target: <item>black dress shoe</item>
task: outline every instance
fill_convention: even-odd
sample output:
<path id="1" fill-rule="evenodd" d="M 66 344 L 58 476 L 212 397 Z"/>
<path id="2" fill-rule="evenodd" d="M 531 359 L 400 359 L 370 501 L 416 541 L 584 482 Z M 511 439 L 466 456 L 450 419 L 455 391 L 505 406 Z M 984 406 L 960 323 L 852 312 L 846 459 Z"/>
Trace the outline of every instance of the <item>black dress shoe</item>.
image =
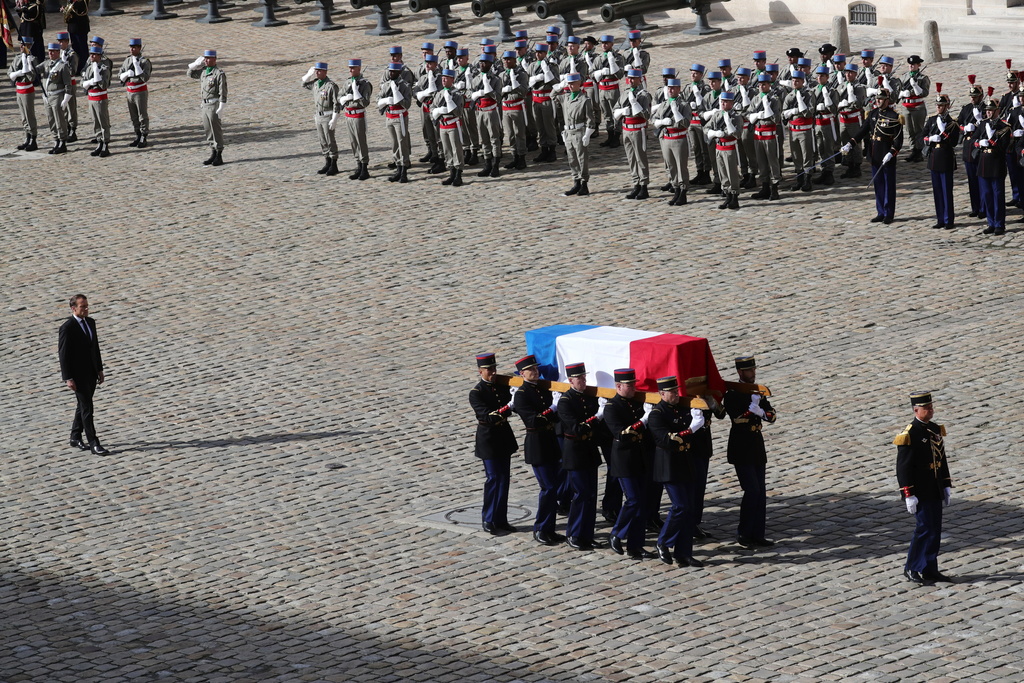
<path id="1" fill-rule="evenodd" d="M 1005 228 L 1001 227 L 999 227 L 994 230 L 992 234 L 998 236 L 1005 234 Z"/>
<path id="2" fill-rule="evenodd" d="M 87 444 L 80 438 L 76 439 L 70 439 L 70 447 L 86 451 L 91 450 L 91 447 Z"/>
<path id="3" fill-rule="evenodd" d="M 572 548 L 579 550 L 586 550 L 590 549 L 588 544 L 582 542 L 576 537 L 568 536 L 566 543 Z"/>
<path id="4" fill-rule="evenodd" d="M 995 232 L 996 228 L 989 226 L 991 227 L 988 227 L 982 231 L 982 234 L 991 234 Z"/>
<path id="5" fill-rule="evenodd" d="M 934 229 L 942 229 L 946 226 L 945 225 L 941 223 L 937 223 L 931 227 Z"/>
<path id="6" fill-rule="evenodd" d="M 747 537 L 743 536 L 737 536 L 737 543 L 741 546 L 745 548 L 752 548 L 756 545 L 753 540 Z"/>
<path id="7" fill-rule="evenodd" d="M 903 573 L 906 578 L 911 582 L 921 585 L 930 585 L 930 582 L 926 580 L 922 577 L 920 573 L 905 568 Z"/>
<path id="8" fill-rule="evenodd" d="M 98 443 L 92 445 L 91 449 L 94 454 L 99 455 L 105 455 L 110 454 L 108 450 Z"/>
<path id="9" fill-rule="evenodd" d="M 628 551 L 628 557 L 635 560 L 654 559 L 659 558 L 658 553 L 650 551 L 646 549 L 641 549 L 638 551 Z"/>
<path id="10" fill-rule="evenodd" d="M 558 545 L 561 543 L 550 535 L 540 531 L 534 531 L 533 536 L 534 540 L 543 545 L 548 546 L 553 546 Z"/>
<path id="11" fill-rule="evenodd" d="M 514 533 L 518 530 L 513 526 L 507 522 L 506 522 L 493 525 L 499 530 L 504 531 L 510 533 Z"/>
<path id="12" fill-rule="evenodd" d="M 482 529 L 492 535 L 497 535 L 497 530 L 496 526 L 492 523 L 488 522 L 482 522 Z"/>
<path id="13" fill-rule="evenodd" d="M 565 516 L 569 514 L 570 506 L 566 505 L 559 505 L 556 510 L 557 514 Z"/>
<path id="14" fill-rule="evenodd" d="M 921 572 L 921 578 L 929 582 L 937 582 L 956 583 L 954 579 L 936 571 L 936 572 Z"/>
<path id="15" fill-rule="evenodd" d="M 951 223 L 944 225 L 945 230 L 951 230 L 956 228 L 955 224 Z"/>
<path id="16" fill-rule="evenodd" d="M 656 547 L 658 556 L 663 563 L 670 565 L 672 565 L 674 561 L 672 554 L 669 548 L 665 546 L 658 544 Z"/>
<path id="17" fill-rule="evenodd" d="M 691 556 L 686 558 L 678 558 L 677 562 L 680 567 L 686 567 L 703 568 L 704 564 L 699 560 Z"/>
<path id="18" fill-rule="evenodd" d="M 888 225 L 892 223 L 894 219 L 892 216 L 887 216 L 882 220 L 883 224 Z"/>
<path id="19" fill-rule="evenodd" d="M 695 529 L 694 537 L 700 539 L 713 539 L 714 537 L 709 533 L 705 530 L 700 527 L 701 526 L 696 526 Z"/>
<path id="20" fill-rule="evenodd" d="M 613 525 L 615 524 L 617 520 L 618 512 L 605 509 L 602 510 L 602 515 L 606 522 Z"/>
<path id="21" fill-rule="evenodd" d="M 975 218 L 976 218 L 979 216 L 979 212 L 972 212 L 968 214 L 968 217 Z"/>
<path id="22" fill-rule="evenodd" d="M 870 222 L 874 223 L 878 223 L 883 221 L 886 218 L 882 215 L 877 215 L 877 216 L 870 220 Z"/>
<path id="23" fill-rule="evenodd" d="M 775 542 L 769 539 L 765 538 L 756 538 L 751 540 L 754 545 L 762 547 L 769 547 L 774 546 Z"/>
<path id="24" fill-rule="evenodd" d="M 609 535 L 609 546 L 616 554 L 620 555 L 624 555 L 625 551 L 622 544 L 622 539 L 619 538 L 613 535 Z"/>
<path id="25" fill-rule="evenodd" d="M 555 532 L 553 532 L 547 535 L 557 543 L 557 544 L 561 544 L 567 542 L 567 537 L 563 535 L 559 534 Z"/>
<path id="26" fill-rule="evenodd" d="M 609 545 L 602 541 L 592 540 L 582 543 L 589 549 L 593 549 L 598 550 L 607 548 Z"/>

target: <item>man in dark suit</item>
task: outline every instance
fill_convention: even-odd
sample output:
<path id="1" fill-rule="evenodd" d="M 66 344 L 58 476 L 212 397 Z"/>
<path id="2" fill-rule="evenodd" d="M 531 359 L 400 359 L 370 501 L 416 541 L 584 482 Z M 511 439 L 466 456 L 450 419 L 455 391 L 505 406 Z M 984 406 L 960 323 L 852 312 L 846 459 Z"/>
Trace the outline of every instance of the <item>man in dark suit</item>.
<path id="1" fill-rule="evenodd" d="M 496 370 L 496 357 L 492 352 L 475 356 L 481 380 L 469 393 L 469 401 L 477 418 L 477 429 L 475 443 L 475 455 L 482 460 L 486 474 L 482 512 L 482 529 L 493 535 L 501 531 L 514 532 L 515 528 L 508 523 L 507 510 L 510 481 L 510 471 L 511 455 L 518 450 L 518 444 L 507 419 L 512 410 L 512 400 L 509 386 L 495 384 L 493 380 Z"/>
<path id="2" fill-rule="evenodd" d="M 93 419 L 93 396 L 97 386 L 105 381 L 95 322 L 88 315 L 89 308 L 87 298 L 82 294 L 75 294 L 69 301 L 72 315 L 60 326 L 58 337 L 58 352 L 62 379 L 70 390 L 75 392 L 77 406 L 71 430 L 70 446 L 84 450 L 90 450 L 99 456 L 109 453 L 101 444 L 96 434 Z"/>

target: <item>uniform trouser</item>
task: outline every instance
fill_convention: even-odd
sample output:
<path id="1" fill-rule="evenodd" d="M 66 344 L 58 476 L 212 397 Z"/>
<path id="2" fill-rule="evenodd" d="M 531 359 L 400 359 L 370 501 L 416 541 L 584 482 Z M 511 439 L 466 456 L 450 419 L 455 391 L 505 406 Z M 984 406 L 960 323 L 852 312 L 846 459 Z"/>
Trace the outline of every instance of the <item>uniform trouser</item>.
<path id="1" fill-rule="evenodd" d="M 916 107 L 906 108 L 905 121 L 905 130 L 907 139 L 911 142 L 914 150 L 921 150 L 923 146 L 922 134 L 927 117 L 927 107 L 923 104 Z"/>
<path id="2" fill-rule="evenodd" d="M 35 111 L 35 92 L 27 94 L 20 94 L 16 95 L 18 106 L 22 121 L 23 127 L 27 135 L 36 136 L 37 132 L 37 123 Z"/>
<path id="3" fill-rule="evenodd" d="M 463 124 L 464 134 L 466 138 L 465 143 L 473 152 L 478 152 L 481 147 L 477 118 L 473 109 L 464 107 L 462 120 Z"/>
<path id="4" fill-rule="evenodd" d="M 585 94 L 591 99 L 597 122 L 597 128 L 599 131 L 602 118 L 602 111 L 601 111 L 598 93 L 599 89 L 595 86 L 590 88 L 584 88 Z"/>
<path id="5" fill-rule="evenodd" d="M 411 142 L 408 126 L 408 116 L 407 113 L 398 118 L 386 118 L 386 126 L 392 146 L 392 160 L 397 166 L 407 168 L 410 166 Z"/>
<path id="6" fill-rule="evenodd" d="M 216 111 L 219 105 L 216 101 L 212 103 L 205 103 L 201 106 L 203 125 L 207 143 L 216 151 L 222 151 L 224 147 L 223 137 L 220 118 Z"/>
<path id="7" fill-rule="evenodd" d="M 564 131 L 563 138 L 568 162 L 572 175 L 574 181 L 589 181 L 589 151 L 588 147 L 582 144 L 583 130 L 578 129 L 576 130 Z"/>
<path id="8" fill-rule="evenodd" d="M 1011 199 L 1013 204 L 1021 208 L 1024 208 L 1021 204 L 1021 187 L 1024 182 L 1024 171 L 1019 164 L 1020 157 L 1018 153 L 1012 149 L 1005 155 L 1006 159 L 1007 172 L 1009 177 L 1011 189 Z"/>
<path id="9" fill-rule="evenodd" d="M 44 98 L 44 104 L 46 112 L 49 129 L 54 141 L 65 141 L 68 136 L 67 122 L 64 109 L 61 105 L 63 97 L 63 93 L 57 93 Z"/>
<path id="10" fill-rule="evenodd" d="M 762 464 L 745 465 L 735 464 L 735 471 L 743 493 L 741 501 L 739 520 L 737 531 L 738 536 L 750 539 L 765 539 L 766 519 L 766 466 Z"/>
<path id="11" fill-rule="evenodd" d="M 704 140 L 704 146 L 708 154 L 713 183 L 721 185 L 721 179 L 718 166 L 716 144 L 715 140 Z"/>
<path id="12" fill-rule="evenodd" d="M 987 178 L 978 176 L 978 181 L 982 210 L 985 214 L 988 226 L 995 228 L 1005 228 L 1005 177 Z"/>
<path id="13" fill-rule="evenodd" d="M 756 153 L 754 145 L 754 126 L 749 124 L 744 124 L 744 129 L 739 138 L 740 164 L 741 173 L 745 176 L 756 173 L 757 168 Z"/>
<path id="14" fill-rule="evenodd" d="M 438 129 L 442 150 L 447 168 L 461 170 L 464 163 L 463 130 L 461 124 L 449 129 Z"/>
<path id="15" fill-rule="evenodd" d="M 916 521 L 916 527 L 910 543 L 905 569 L 918 572 L 925 572 L 933 574 L 938 572 L 937 558 L 939 553 L 942 528 L 942 510 L 943 500 L 938 500 L 919 501 L 915 515 Z"/>
<path id="16" fill-rule="evenodd" d="M 437 126 L 431 116 L 429 111 L 425 111 L 421 106 L 420 110 L 421 122 L 421 131 L 425 145 L 426 145 L 428 152 L 436 156 L 440 155 L 441 151 Z"/>
<path id="17" fill-rule="evenodd" d="M 510 485 L 510 457 L 483 460 L 486 477 L 483 494 L 482 517 L 482 522 L 500 525 L 507 524 L 507 510 Z"/>
<path id="18" fill-rule="evenodd" d="M 716 150 L 716 166 L 722 189 L 726 193 L 739 192 L 740 186 L 739 153 L 734 149 L 730 151 L 722 150 Z"/>
<path id="19" fill-rule="evenodd" d="M 685 136 L 671 141 L 660 137 L 660 147 L 668 172 L 670 184 L 675 188 L 681 188 L 685 193 L 688 188 L 688 176 L 687 165 L 689 153 L 689 144 Z"/>
<path id="20" fill-rule="evenodd" d="M 545 102 L 533 102 L 532 107 L 534 118 L 539 136 L 539 145 L 546 147 L 554 147 L 557 143 L 557 133 L 555 119 L 555 113 L 552 99 Z"/>
<path id="21" fill-rule="evenodd" d="M 75 130 L 78 126 L 78 118 L 77 95 L 75 86 L 73 85 L 70 91 L 72 96 L 65 109 L 65 114 L 68 124 L 69 130 Z M 73 84 L 76 80 L 78 79 L 73 79 Z"/>
<path id="22" fill-rule="evenodd" d="M 133 128 L 137 135 L 148 136 L 149 132 L 148 90 L 140 92 L 126 94 L 126 100 L 131 121 L 132 121 Z"/>
<path id="23" fill-rule="evenodd" d="M 485 159 L 500 159 L 502 155 L 502 142 L 501 114 L 497 107 L 490 111 L 482 111 L 478 110 L 474 112 L 478 134 L 479 147 Z"/>
<path id="24" fill-rule="evenodd" d="M 896 202 L 896 177 L 895 158 L 879 168 L 872 163 L 877 216 L 894 217 Z"/>
<path id="25" fill-rule="evenodd" d="M 622 508 L 623 502 L 623 490 L 619 478 L 613 476 L 606 470 L 605 485 L 604 492 L 601 503 L 602 512 L 606 515 L 616 519 Z M 607 453 L 605 452 L 605 461 L 608 461 Z"/>
<path id="26" fill-rule="evenodd" d="M 664 488 L 663 484 L 647 479 L 645 492 L 646 508 L 648 512 L 650 521 L 660 520 L 660 511 Z"/>
<path id="27" fill-rule="evenodd" d="M 941 172 L 931 171 L 932 187 L 937 219 L 937 223 L 943 225 L 953 225 L 955 221 L 953 203 L 953 172 Z"/>
<path id="28" fill-rule="evenodd" d="M 94 412 L 93 399 L 97 384 L 96 378 L 88 379 L 75 378 L 76 387 L 75 396 L 77 404 L 71 430 L 70 439 L 75 440 L 81 438 L 84 433 L 86 443 L 92 444 L 97 443 L 97 439 L 93 417 Z"/>
<path id="29" fill-rule="evenodd" d="M 691 490 L 691 485 L 686 482 L 666 482 L 663 487 L 668 493 L 671 503 L 671 508 L 659 535 L 658 545 L 674 549 L 673 555 L 677 559 L 683 559 L 691 557 L 693 553 L 693 524 Z"/>
<path id="30" fill-rule="evenodd" d="M 502 112 L 502 127 L 504 131 L 509 137 L 509 146 L 513 148 L 514 154 L 521 156 L 526 155 L 526 122 L 524 110 L 506 110 Z"/>
<path id="31" fill-rule="evenodd" d="M 649 184 L 649 167 L 646 146 L 646 127 L 639 130 L 623 131 L 623 144 L 633 184 L 645 186 Z"/>
<path id="32" fill-rule="evenodd" d="M 89 107 L 93 122 L 93 130 L 96 141 L 109 142 L 110 138 L 109 101 L 105 99 L 96 101 L 89 99 Z"/>
<path id="33" fill-rule="evenodd" d="M 321 154 L 330 159 L 338 159 L 338 152 L 335 131 L 330 129 L 331 112 L 319 113 L 314 115 L 314 121 L 321 150 Z"/>
<path id="34" fill-rule="evenodd" d="M 826 170 L 833 171 L 835 164 L 835 160 L 830 158 L 835 152 L 835 139 L 832 126 L 830 123 L 828 126 L 815 126 L 815 136 L 817 144 L 817 159 L 822 170 Z"/>
<path id="35" fill-rule="evenodd" d="M 532 104 L 532 94 L 528 93 L 524 98 L 524 114 L 525 136 L 531 140 L 535 140 L 537 136 L 537 127 Z"/>
<path id="36" fill-rule="evenodd" d="M 618 101 L 620 93 L 617 87 L 615 89 L 609 90 L 604 90 L 598 89 L 598 108 L 600 112 L 599 118 L 603 118 L 607 132 L 621 132 L 621 126 L 620 121 L 615 118 L 613 112 Z"/>
<path id="37" fill-rule="evenodd" d="M 369 148 L 367 143 L 365 118 L 354 118 L 345 116 L 346 125 L 348 132 L 350 144 L 354 159 L 357 163 L 364 164 L 368 164 L 369 158 Z M 337 147 L 335 143 L 335 159 L 337 155 Z"/>
<path id="38" fill-rule="evenodd" d="M 780 169 L 781 169 L 785 161 L 785 148 L 786 132 L 784 128 L 780 126 L 778 129 L 778 157 Z"/>
<path id="39" fill-rule="evenodd" d="M 793 160 L 794 170 L 798 175 L 803 172 L 810 173 L 814 165 L 814 147 L 813 140 L 814 132 L 811 130 L 800 132 L 791 131 L 789 131 L 790 139 L 790 152 Z M 802 179 L 804 176 L 798 176 Z"/>
<path id="40" fill-rule="evenodd" d="M 767 140 L 755 140 L 755 149 L 759 179 L 760 184 L 770 183 L 777 186 L 781 181 L 781 167 L 778 138 L 774 137 Z"/>
<path id="41" fill-rule="evenodd" d="M 593 541 L 596 518 L 597 486 L 597 467 L 568 471 L 567 476 L 574 493 L 570 506 L 567 522 L 566 535 L 577 539 L 583 542 Z"/>
<path id="42" fill-rule="evenodd" d="M 554 533 L 555 529 L 556 516 L 558 504 L 558 490 L 560 482 L 560 469 L 558 465 L 533 465 L 534 473 L 540 488 L 537 511 L 535 519 L 534 532 Z"/>
<path id="43" fill-rule="evenodd" d="M 693 510 L 692 517 L 694 526 L 702 524 L 705 494 L 710 463 L 710 455 L 705 456 L 692 456 L 694 478 L 692 482 L 692 493 L 691 497 L 693 504 Z"/>
<path id="44" fill-rule="evenodd" d="M 574 492 L 566 470 L 560 470 L 558 476 L 557 503 L 559 508 L 566 510 L 570 508 Z"/>
<path id="45" fill-rule="evenodd" d="M 973 162 L 964 160 L 964 166 L 968 181 L 968 185 L 971 208 L 971 213 L 984 214 L 984 211 L 981 200 L 977 172 L 977 164 Z"/>
<path id="46" fill-rule="evenodd" d="M 851 144 L 851 151 L 846 155 L 845 162 L 847 166 L 856 166 L 862 164 L 862 153 L 861 144 L 853 139 L 860 131 L 861 123 L 856 123 L 840 124 L 840 146 L 847 144 Z"/>
<path id="47" fill-rule="evenodd" d="M 647 517 L 645 499 L 645 481 L 641 478 L 623 477 L 617 479 L 625 496 L 625 500 L 617 517 L 616 522 L 611 531 L 611 535 L 626 541 L 627 549 L 631 552 L 642 550 L 644 542 Z"/>
<path id="48" fill-rule="evenodd" d="M 709 154 L 704 132 L 702 126 L 691 124 L 688 129 L 688 139 L 690 148 L 692 152 L 696 170 L 699 172 L 708 172 L 713 164 L 712 158 Z"/>

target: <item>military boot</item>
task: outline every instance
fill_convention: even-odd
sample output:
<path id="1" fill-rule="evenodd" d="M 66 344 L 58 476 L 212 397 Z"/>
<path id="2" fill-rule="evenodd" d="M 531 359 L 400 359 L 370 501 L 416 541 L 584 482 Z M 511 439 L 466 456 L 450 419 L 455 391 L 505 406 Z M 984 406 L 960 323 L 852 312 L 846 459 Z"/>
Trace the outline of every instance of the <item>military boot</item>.
<path id="1" fill-rule="evenodd" d="M 223 165 L 224 162 L 222 156 L 222 152 L 218 150 L 219 151 L 215 151 L 215 157 L 211 164 L 213 166 L 218 166 Z"/>
<path id="2" fill-rule="evenodd" d="M 573 185 L 570 189 L 563 193 L 563 196 L 573 196 L 578 194 L 581 187 L 582 181 L 576 180 Z"/>
<path id="3" fill-rule="evenodd" d="M 401 177 L 402 177 L 403 167 L 397 165 L 395 172 L 388 176 L 387 180 L 390 182 L 396 182 L 400 181 Z"/>
<path id="4" fill-rule="evenodd" d="M 779 200 L 780 198 L 778 186 L 778 183 L 771 184 L 769 200 Z"/>
<path id="5" fill-rule="evenodd" d="M 739 193 L 734 192 L 729 195 L 728 204 L 728 208 L 732 210 L 737 210 L 740 208 L 738 200 Z"/>
<path id="6" fill-rule="evenodd" d="M 324 157 L 324 165 L 316 172 L 322 175 L 327 173 L 331 167 L 331 157 Z"/>
<path id="7" fill-rule="evenodd" d="M 368 163 L 360 163 L 360 171 L 358 177 L 355 179 L 362 181 L 369 179 L 368 167 Z"/>
<path id="8" fill-rule="evenodd" d="M 518 155 L 516 159 L 515 165 L 515 169 L 522 170 L 527 168 L 526 159 L 525 155 Z"/>
<path id="9" fill-rule="evenodd" d="M 147 135 L 143 134 L 140 138 L 139 143 L 136 147 L 140 149 L 147 147 Z"/>
<path id="10" fill-rule="evenodd" d="M 581 181 L 578 196 L 586 196 L 590 194 L 588 186 L 588 181 Z"/>
<path id="11" fill-rule="evenodd" d="M 455 179 L 456 175 L 456 169 L 453 167 L 449 169 L 449 174 L 447 178 L 440 183 L 446 186 L 452 185 Z"/>
<path id="12" fill-rule="evenodd" d="M 329 167 L 325 173 L 326 176 L 335 176 L 339 174 L 338 162 L 336 158 L 329 158 Z"/>
<path id="13" fill-rule="evenodd" d="M 25 151 L 36 151 L 38 148 L 37 139 L 35 135 L 32 135 L 29 142 L 25 148 Z"/>
<path id="14" fill-rule="evenodd" d="M 98 155 L 100 158 L 104 158 L 108 157 L 112 154 L 109 150 L 109 142 L 102 142 L 100 151 Z"/>
<path id="15" fill-rule="evenodd" d="M 640 200 L 644 200 L 649 198 L 649 194 L 647 185 L 640 186 L 640 191 L 634 199 Z"/>
<path id="16" fill-rule="evenodd" d="M 136 130 L 135 133 L 135 139 L 127 146 L 134 147 L 138 147 L 142 137 L 140 131 Z"/>
<path id="17" fill-rule="evenodd" d="M 17 150 L 25 150 L 32 140 L 32 136 L 30 134 L 26 134 L 26 138 L 25 142 L 17 146 Z"/>
<path id="18" fill-rule="evenodd" d="M 216 160 L 217 154 L 216 149 L 213 149 L 209 158 L 202 163 L 205 165 L 210 165 Z"/>
<path id="19" fill-rule="evenodd" d="M 713 183 L 712 187 L 705 191 L 706 194 L 711 195 L 722 195 L 722 188 L 720 183 Z"/>
<path id="20" fill-rule="evenodd" d="M 462 174 L 463 173 L 462 169 L 456 169 L 455 174 L 453 180 L 451 184 L 454 187 L 459 187 L 463 185 Z"/>
<path id="21" fill-rule="evenodd" d="M 489 176 L 494 165 L 494 161 L 490 158 L 485 158 L 484 165 L 481 170 L 477 174 L 478 177 L 485 177 Z"/>
<path id="22" fill-rule="evenodd" d="M 761 200 L 770 198 L 770 190 L 769 183 L 762 183 L 760 191 L 756 193 L 751 195 L 750 199 L 756 199 Z"/>
<path id="23" fill-rule="evenodd" d="M 100 154 L 103 148 L 103 144 L 101 140 L 97 144 L 96 148 L 90 152 L 90 156 L 96 157 Z"/>

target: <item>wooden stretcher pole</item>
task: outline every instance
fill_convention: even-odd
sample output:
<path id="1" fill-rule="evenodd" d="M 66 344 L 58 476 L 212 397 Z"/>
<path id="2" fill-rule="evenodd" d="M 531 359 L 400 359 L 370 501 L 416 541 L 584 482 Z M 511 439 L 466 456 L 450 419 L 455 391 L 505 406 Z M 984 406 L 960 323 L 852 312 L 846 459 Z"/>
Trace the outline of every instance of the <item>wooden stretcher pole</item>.
<path id="1" fill-rule="evenodd" d="M 498 384 L 517 387 L 524 383 L 523 377 L 496 374 L 492 381 Z M 569 383 L 545 380 L 539 380 L 535 383 L 540 387 L 553 391 L 566 392 L 570 389 Z M 604 397 L 609 399 L 616 396 L 616 390 L 609 388 L 587 386 L 584 394 L 592 396 Z M 659 392 L 646 392 L 638 390 L 633 399 L 655 404 L 659 403 L 661 399 Z M 696 396 L 692 397 L 681 396 L 681 401 L 684 405 L 688 403 L 689 407 L 704 410 L 709 410 L 707 403 L 701 398 Z"/>
<path id="2" fill-rule="evenodd" d="M 772 395 L 770 390 L 766 385 L 725 381 L 726 390 L 734 390 L 739 392 L 752 394 L 757 393 L 767 398 Z M 709 392 L 706 382 L 706 377 L 697 377 L 686 380 L 686 390 L 688 395 L 707 395 Z M 710 392 L 716 395 L 717 398 L 722 399 L 718 392 Z"/>

